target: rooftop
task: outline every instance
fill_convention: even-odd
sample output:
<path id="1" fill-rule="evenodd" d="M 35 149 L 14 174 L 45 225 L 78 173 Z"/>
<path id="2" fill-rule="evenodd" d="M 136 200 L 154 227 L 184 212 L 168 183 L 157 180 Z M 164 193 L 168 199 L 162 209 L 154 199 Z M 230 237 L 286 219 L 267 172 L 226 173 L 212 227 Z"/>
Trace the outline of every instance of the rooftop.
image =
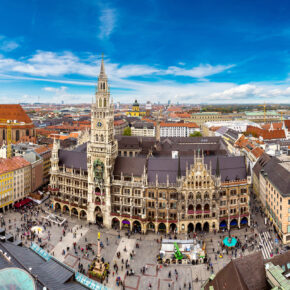
<path id="1" fill-rule="evenodd" d="M 22 157 L 18 156 L 14 157 L 5 159 L 4 158 L 0 158 L 0 174 L 13 171 L 30 165 L 31 164 Z"/>

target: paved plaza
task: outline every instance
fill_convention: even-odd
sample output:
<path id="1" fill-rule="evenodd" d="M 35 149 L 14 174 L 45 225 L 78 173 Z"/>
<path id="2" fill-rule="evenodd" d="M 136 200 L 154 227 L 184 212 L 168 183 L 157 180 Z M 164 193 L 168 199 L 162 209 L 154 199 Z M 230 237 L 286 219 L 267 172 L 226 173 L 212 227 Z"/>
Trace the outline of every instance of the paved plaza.
<path id="1" fill-rule="evenodd" d="M 149 289 L 150 284 L 152 289 L 200 289 L 203 282 L 208 279 L 212 272 L 216 273 L 233 259 L 253 252 L 259 250 L 259 244 L 263 244 L 262 250 L 264 258 L 270 258 L 271 251 L 275 253 L 277 245 L 276 246 L 274 233 L 267 228 L 263 223 L 263 219 L 258 212 L 253 218 L 258 221 L 256 228 L 232 229 L 231 235 L 239 238 L 243 245 L 250 244 L 243 252 L 239 249 L 236 254 L 230 251 L 224 254 L 222 258 L 218 258 L 217 251 L 221 249 L 221 240 L 229 234 L 227 233 L 197 233 L 197 239 L 206 241 L 206 250 L 212 264 L 212 271 L 208 264 L 188 265 L 170 265 L 166 267 L 157 267 L 156 258 L 160 249 L 160 244 L 159 242 L 161 235 L 151 233 L 145 235 L 137 234 L 133 234 L 128 238 L 124 231 L 118 231 L 110 229 L 99 229 L 97 225 L 89 225 L 86 221 L 64 215 L 61 215 L 67 219 L 67 228 L 54 224 L 46 228 L 41 240 L 35 238 L 34 242 L 44 245 L 44 249 L 69 266 L 78 271 L 82 270 L 85 274 L 97 253 L 97 242 L 98 232 L 101 232 L 101 241 L 102 245 L 101 254 L 105 261 L 110 263 L 110 272 L 109 279 L 103 283 L 112 289 L 119 289 L 116 285 L 116 278 L 119 277 L 123 280 L 123 289 Z M 7 233 L 13 234 L 19 241 L 24 222 L 22 213 L 10 211 L 4 215 L 5 226 Z M 47 215 L 42 209 L 48 211 L 47 207 L 42 205 L 37 216 L 34 208 L 32 216 L 28 216 L 28 218 L 36 221 L 39 226 L 44 221 L 43 217 Z M 187 239 L 192 237 L 187 235 L 181 234 L 176 236 L 180 239 Z M 22 242 L 27 246 L 32 243 L 23 236 Z M 135 273 L 132 277 L 127 273 L 131 268 Z M 118 267 L 118 274 L 113 267 L 115 263 Z M 251 247 L 251 240 L 258 242 Z M 121 255 L 119 259 L 117 255 L 119 251 Z M 128 268 L 124 267 L 127 260 Z M 135 246 L 139 243 L 139 249 Z M 146 271 L 140 271 L 145 267 Z M 176 269 L 178 275 L 174 274 Z"/>

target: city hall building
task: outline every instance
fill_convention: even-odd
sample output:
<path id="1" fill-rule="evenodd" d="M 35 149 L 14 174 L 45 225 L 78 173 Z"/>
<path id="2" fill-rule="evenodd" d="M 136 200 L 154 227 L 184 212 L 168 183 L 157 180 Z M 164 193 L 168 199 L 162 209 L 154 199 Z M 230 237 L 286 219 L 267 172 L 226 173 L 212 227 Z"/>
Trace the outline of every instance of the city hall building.
<path id="1" fill-rule="evenodd" d="M 194 137 L 190 138 L 182 137 L 160 137 L 160 128 L 156 128 L 156 137 L 118 136 L 114 138 L 114 106 L 111 100 L 107 78 L 102 59 L 96 94 L 96 98 L 91 110 L 91 131 L 89 140 L 72 150 L 65 150 L 60 148 L 59 141 L 55 140 L 53 146 L 51 164 L 50 190 L 53 198 L 53 206 L 55 210 L 92 222 L 102 223 L 105 227 L 122 228 L 141 231 L 145 233 L 149 231 L 172 232 L 212 231 L 226 228 L 241 227 L 250 223 L 249 206 L 249 186 L 251 182 L 251 173 L 247 169 L 244 156 L 228 156 L 226 146 L 220 137 Z"/>

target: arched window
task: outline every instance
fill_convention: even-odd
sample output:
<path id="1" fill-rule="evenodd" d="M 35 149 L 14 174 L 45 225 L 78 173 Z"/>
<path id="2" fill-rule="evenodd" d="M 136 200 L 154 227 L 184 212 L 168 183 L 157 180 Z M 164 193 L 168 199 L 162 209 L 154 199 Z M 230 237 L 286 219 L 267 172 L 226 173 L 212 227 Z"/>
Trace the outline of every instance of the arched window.
<path id="1" fill-rule="evenodd" d="M 104 107 L 108 106 L 107 105 L 106 98 L 104 98 Z"/>
<path id="2" fill-rule="evenodd" d="M 102 107 L 102 99 L 100 97 L 99 102 L 99 107 Z"/>
<path id="3" fill-rule="evenodd" d="M 26 136 L 29 136 L 29 129 L 26 129 Z"/>
<path id="4" fill-rule="evenodd" d="M 97 142 L 98 140 L 98 136 L 97 134 L 95 138 L 96 140 Z"/>

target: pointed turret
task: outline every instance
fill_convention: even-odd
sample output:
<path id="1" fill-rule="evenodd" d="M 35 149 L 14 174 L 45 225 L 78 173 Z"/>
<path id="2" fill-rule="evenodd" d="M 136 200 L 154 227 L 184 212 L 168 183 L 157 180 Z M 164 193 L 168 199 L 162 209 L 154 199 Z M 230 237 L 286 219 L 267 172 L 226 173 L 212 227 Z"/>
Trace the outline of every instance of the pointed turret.
<path id="1" fill-rule="evenodd" d="M 180 154 L 178 157 L 178 178 L 181 178 L 181 169 L 180 158 Z"/>
<path id="2" fill-rule="evenodd" d="M 251 176 L 251 169 L 250 162 L 248 163 L 247 172 L 247 176 Z"/>
<path id="3" fill-rule="evenodd" d="M 216 170 L 216 176 L 219 177 L 220 175 L 220 170 L 219 163 L 219 159 L 217 156 Z"/>
<path id="4" fill-rule="evenodd" d="M 102 79 L 107 78 L 107 76 L 105 72 L 104 59 L 104 55 L 102 54 L 101 66 L 100 70 L 99 79 L 102 78 Z"/>

